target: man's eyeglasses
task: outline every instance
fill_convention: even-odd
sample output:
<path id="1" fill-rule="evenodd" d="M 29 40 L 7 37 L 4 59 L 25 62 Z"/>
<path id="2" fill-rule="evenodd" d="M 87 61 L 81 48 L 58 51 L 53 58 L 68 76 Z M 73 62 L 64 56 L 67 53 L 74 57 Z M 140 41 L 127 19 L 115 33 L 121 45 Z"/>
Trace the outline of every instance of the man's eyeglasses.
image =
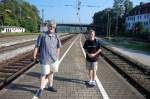
<path id="1" fill-rule="evenodd" d="M 48 25 L 48 27 L 54 28 L 56 27 L 52 25 Z"/>

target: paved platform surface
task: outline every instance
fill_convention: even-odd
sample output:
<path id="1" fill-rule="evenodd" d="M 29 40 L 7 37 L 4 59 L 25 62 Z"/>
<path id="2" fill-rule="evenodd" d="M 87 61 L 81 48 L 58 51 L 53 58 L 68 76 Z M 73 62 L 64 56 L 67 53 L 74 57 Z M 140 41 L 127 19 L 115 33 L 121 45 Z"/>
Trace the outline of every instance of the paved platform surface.
<path id="1" fill-rule="evenodd" d="M 101 91 L 100 91 L 98 86 L 91 88 L 90 88 L 84 84 L 86 80 L 87 82 L 88 78 L 87 72 L 85 68 L 85 59 L 80 46 L 80 37 L 78 37 L 82 35 L 79 35 L 75 38 L 74 38 L 64 45 L 61 49 L 61 56 L 63 56 L 66 51 L 73 41 L 75 42 L 64 58 L 61 62 L 60 65 L 59 72 L 55 74 L 54 80 L 54 84 L 58 91 L 56 93 L 45 90 L 41 98 L 39 99 L 104 99 L 104 98 Z M 98 71 L 97 75 L 109 97 L 109 98 L 106 99 L 144 99 L 137 91 L 128 84 L 101 58 L 100 57 Z M 39 88 L 40 82 L 39 83 L 40 71 L 39 64 L 38 64 L 25 73 L 23 75 L 13 82 L 7 87 L 1 91 L 0 92 L 0 99 L 32 99 L 33 96 L 37 89 Z M 76 40 L 76 41 L 73 40 L 77 39 Z"/>

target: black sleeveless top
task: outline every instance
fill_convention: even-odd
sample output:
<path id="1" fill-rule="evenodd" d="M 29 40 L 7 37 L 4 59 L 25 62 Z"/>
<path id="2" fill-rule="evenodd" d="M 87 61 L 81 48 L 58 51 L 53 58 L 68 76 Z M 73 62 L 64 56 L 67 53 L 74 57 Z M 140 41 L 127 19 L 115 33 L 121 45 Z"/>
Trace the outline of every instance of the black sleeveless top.
<path id="1" fill-rule="evenodd" d="M 90 40 L 86 40 L 83 46 L 84 49 L 87 50 L 88 53 L 93 54 L 99 50 L 100 48 L 100 41 L 97 39 L 96 39 L 92 41 Z M 99 54 L 98 54 L 94 57 L 92 57 L 92 58 L 87 55 L 86 56 L 86 60 L 90 62 L 96 62 L 98 60 Z"/>

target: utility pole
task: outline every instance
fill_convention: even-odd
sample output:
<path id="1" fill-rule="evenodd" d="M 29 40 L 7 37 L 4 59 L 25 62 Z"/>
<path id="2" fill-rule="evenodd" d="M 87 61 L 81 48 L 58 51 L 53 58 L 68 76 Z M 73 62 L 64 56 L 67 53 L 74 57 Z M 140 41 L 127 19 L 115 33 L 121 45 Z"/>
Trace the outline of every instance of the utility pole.
<path id="1" fill-rule="evenodd" d="M 41 23 L 41 32 L 45 31 L 44 30 L 44 9 L 42 9 L 41 12 L 42 16 Z"/>
<path id="2" fill-rule="evenodd" d="M 81 2 L 82 1 L 77 0 L 77 15 L 79 24 L 81 24 L 80 15 Z M 80 25 L 79 29 L 81 27 Z M 81 30 L 80 29 L 80 31 L 81 31 Z"/>
<path id="3" fill-rule="evenodd" d="M 22 9 L 23 8 L 19 7 L 19 14 L 21 20 L 22 13 Z"/>
<path id="4" fill-rule="evenodd" d="M 107 12 L 107 36 L 108 38 L 108 34 L 109 22 L 109 12 Z"/>
<path id="5" fill-rule="evenodd" d="M 44 9 L 42 9 L 42 25 L 44 22 Z"/>
<path id="6" fill-rule="evenodd" d="M 109 18 L 109 28 L 108 31 L 109 29 L 108 33 L 110 39 L 110 35 L 111 27 L 111 15 Z"/>
<path id="7" fill-rule="evenodd" d="M 116 23 L 115 32 L 115 36 L 117 36 L 118 32 L 118 14 L 117 12 L 116 19 Z"/>
<path id="8" fill-rule="evenodd" d="M 110 38 L 110 34 L 111 26 L 111 16 L 109 14 L 109 10 L 107 13 L 107 34 L 108 40 Z"/>
<path id="9" fill-rule="evenodd" d="M 62 18 L 62 25 L 64 23 L 63 16 Z"/>

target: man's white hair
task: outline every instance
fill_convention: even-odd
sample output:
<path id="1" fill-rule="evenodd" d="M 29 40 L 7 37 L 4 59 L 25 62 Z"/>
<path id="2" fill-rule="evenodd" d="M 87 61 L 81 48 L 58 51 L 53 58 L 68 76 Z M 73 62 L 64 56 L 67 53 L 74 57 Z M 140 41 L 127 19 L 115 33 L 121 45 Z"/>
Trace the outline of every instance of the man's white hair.
<path id="1" fill-rule="evenodd" d="M 55 27 L 56 29 L 56 21 L 54 20 L 50 20 L 48 23 L 48 25 L 51 25 Z"/>

